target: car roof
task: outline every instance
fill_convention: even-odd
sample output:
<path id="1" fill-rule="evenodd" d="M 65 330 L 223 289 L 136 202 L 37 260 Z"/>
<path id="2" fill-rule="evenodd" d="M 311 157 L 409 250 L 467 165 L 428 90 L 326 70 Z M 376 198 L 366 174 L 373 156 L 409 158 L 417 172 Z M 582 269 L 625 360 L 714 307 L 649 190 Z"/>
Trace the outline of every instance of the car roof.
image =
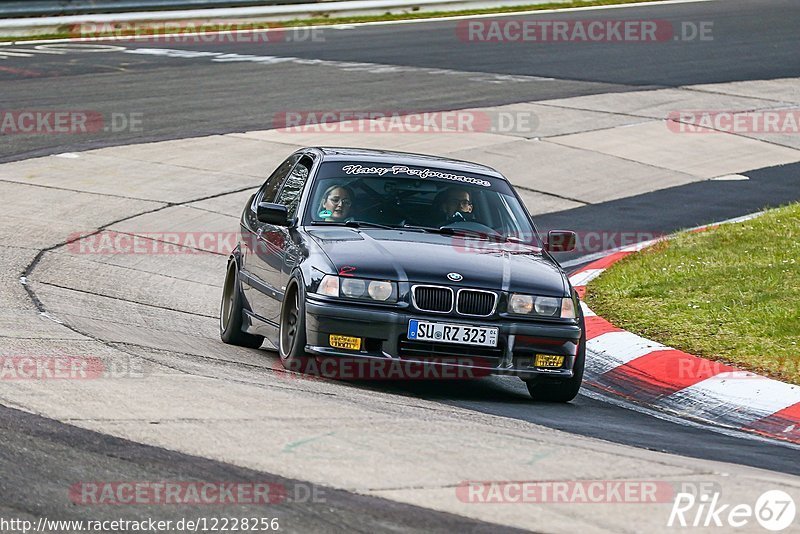
<path id="1" fill-rule="evenodd" d="M 374 163 L 385 163 L 415 166 L 434 166 L 440 169 L 474 173 L 486 175 L 506 180 L 504 176 L 490 167 L 476 163 L 429 155 L 393 151 L 358 148 L 338 147 L 312 147 L 304 150 L 312 149 L 321 152 L 325 161 L 350 161 Z"/>

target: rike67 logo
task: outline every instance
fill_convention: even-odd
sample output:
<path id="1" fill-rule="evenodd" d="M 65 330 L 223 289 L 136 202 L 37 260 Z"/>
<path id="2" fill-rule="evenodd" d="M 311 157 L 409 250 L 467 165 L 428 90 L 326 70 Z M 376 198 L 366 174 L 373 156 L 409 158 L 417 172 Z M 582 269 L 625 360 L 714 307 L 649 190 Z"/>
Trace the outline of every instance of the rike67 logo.
<path id="1" fill-rule="evenodd" d="M 766 530 L 776 532 L 785 530 L 793 524 L 796 513 L 796 504 L 789 494 L 780 490 L 768 490 L 756 500 L 755 505 L 722 503 L 719 492 L 697 495 L 689 493 L 677 493 L 667 524 L 668 527 L 722 527 L 728 530 L 750 527 L 748 531 L 754 526 L 753 519 Z"/>

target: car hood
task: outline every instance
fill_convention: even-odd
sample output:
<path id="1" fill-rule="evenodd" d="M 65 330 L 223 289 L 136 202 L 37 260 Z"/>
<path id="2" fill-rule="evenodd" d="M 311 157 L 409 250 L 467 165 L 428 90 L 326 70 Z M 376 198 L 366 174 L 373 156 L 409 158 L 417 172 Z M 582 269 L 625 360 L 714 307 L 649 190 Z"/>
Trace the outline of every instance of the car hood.
<path id="1" fill-rule="evenodd" d="M 538 248 L 514 243 L 498 243 L 487 240 L 399 230 L 365 229 L 345 228 L 339 226 L 331 228 L 315 228 L 307 232 L 331 261 L 335 270 L 341 274 L 359 277 L 480 288 L 554 296 L 566 295 L 567 279 L 556 263 Z M 458 273 L 464 278 L 456 283 L 448 279 L 448 273 Z"/>

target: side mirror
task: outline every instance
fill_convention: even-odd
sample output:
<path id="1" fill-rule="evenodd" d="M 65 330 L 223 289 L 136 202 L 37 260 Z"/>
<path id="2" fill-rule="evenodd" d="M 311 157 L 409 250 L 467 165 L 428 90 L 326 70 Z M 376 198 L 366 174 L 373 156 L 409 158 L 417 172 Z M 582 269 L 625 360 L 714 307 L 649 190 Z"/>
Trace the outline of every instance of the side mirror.
<path id="1" fill-rule="evenodd" d="M 288 226 L 288 215 L 287 206 L 272 203 L 262 202 L 258 204 L 256 214 L 258 221 L 278 226 Z"/>
<path id="2" fill-rule="evenodd" d="M 566 252 L 573 251 L 576 247 L 576 233 L 572 231 L 556 230 L 552 230 L 548 232 L 547 239 L 545 243 L 545 248 L 550 252 Z"/>

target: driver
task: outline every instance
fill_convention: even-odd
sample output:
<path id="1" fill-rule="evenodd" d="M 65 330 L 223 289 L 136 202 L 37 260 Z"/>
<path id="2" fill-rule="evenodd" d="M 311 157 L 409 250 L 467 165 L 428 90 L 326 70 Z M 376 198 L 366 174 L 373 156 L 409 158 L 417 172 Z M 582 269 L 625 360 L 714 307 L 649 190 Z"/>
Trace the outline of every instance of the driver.
<path id="1" fill-rule="evenodd" d="M 354 196 L 352 189 L 347 186 L 339 184 L 334 184 L 326 189 L 320 201 L 318 211 L 318 215 L 322 220 L 330 222 L 341 222 L 346 220 L 350 215 L 352 208 Z"/>
<path id="2" fill-rule="evenodd" d="M 440 214 L 445 224 L 460 221 L 470 221 L 474 220 L 473 207 L 469 191 L 456 187 L 450 187 L 439 193 L 434 200 L 434 207 L 437 214 Z"/>

